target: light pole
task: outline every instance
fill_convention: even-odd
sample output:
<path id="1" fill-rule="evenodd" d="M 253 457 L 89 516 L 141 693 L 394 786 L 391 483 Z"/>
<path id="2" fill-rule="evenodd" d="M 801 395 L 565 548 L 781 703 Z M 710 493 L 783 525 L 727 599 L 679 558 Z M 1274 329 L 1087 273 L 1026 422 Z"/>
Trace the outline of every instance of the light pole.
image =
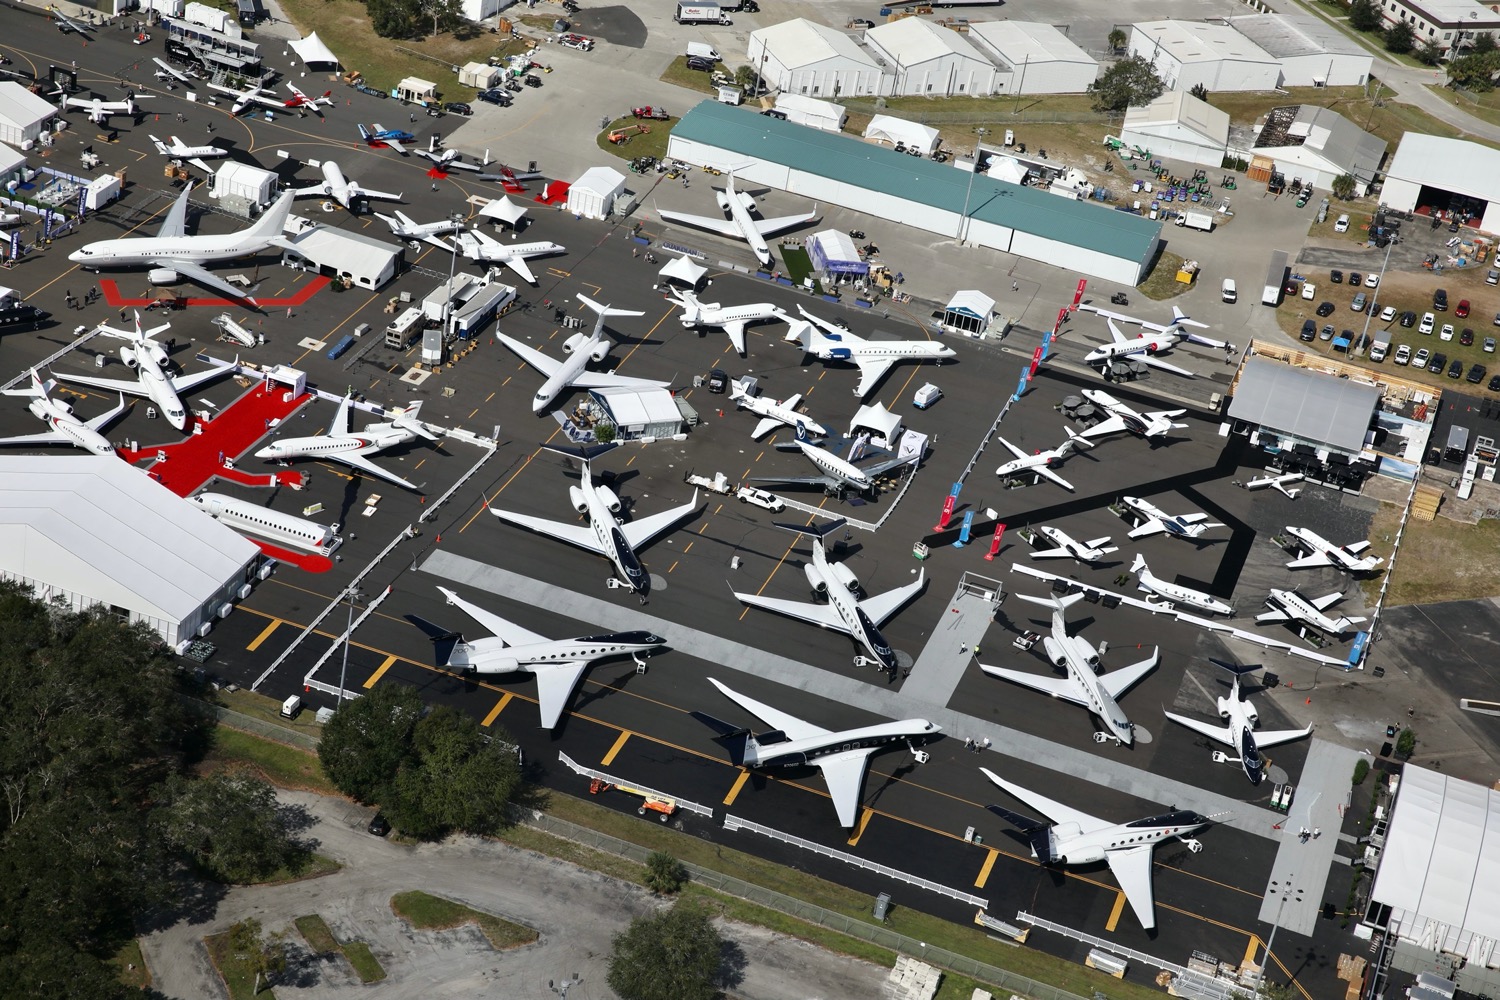
<path id="1" fill-rule="evenodd" d="M 348 611 L 344 639 L 339 688 L 336 709 L 340 707 L 344 699 L 349 650 L 350 634 L 352 630 L 354 602 L 363 598 L 357 587 L 351 584 L 341 598 L 348 601 Z"/>
<path id="2" fill-rule="evenodd" d="M 1293 887 L 1295 873 L 1291 873 L 1282 882 L 1272 881 L 1269 892 L 1280 896 L 1271 934 L 1267 941 L 1266 950 L 1256 988 L 1256 998 L 1260 997 L 1270 966 L 1275 938 L 1284 906 L 1289 898 L 1301 899 L 1303 890 Z"/>
<path id="3" fill-rule="evenodd" d="M 456 260 L 459 244 L 459 236 L 464 230 L 463 224 L 465 220 L 462 213 L 455 211 L 449 215 L 449 220 L 459 227 L 453 234 L 452 251 L 450 257 L 450 268 L 444 306 L 442 311 L 441 324 L 441 340 L 445 344 L 448 334 L 448 325 L 451 312 L 453 296 L 453 282 L 456 265 Z"/>
<path id="4" fill-rule="evenodd" d="M 975 129 L 977 137 L 970 174 L 966 188 L 966 193 L 963 212 L 956 235 L 961 247 L 967 238 L 968 220 L 968 214 L 974 176 L 978 171 L 980 150 L 983 138 L 988 134 L 988 130 L 982 126 Z"/>
<path id="5" fill-rule="evenodd" d="M 1366 311 L 1366 317 L 1360 337 L 1360 343 L 1364 343 L 1371 321 L 1375 314 L 1375 307 L 1378 303 L 1378 297 L 1383 286 L 1383 279 L 1387 269 L 1390 255 L 1394 242 L 1388 242 L 1386 253 L 1382 266 L 1376 288 Z M 1353 345 L 1350 345 L 1350 354 L 1353 354 Z"/>

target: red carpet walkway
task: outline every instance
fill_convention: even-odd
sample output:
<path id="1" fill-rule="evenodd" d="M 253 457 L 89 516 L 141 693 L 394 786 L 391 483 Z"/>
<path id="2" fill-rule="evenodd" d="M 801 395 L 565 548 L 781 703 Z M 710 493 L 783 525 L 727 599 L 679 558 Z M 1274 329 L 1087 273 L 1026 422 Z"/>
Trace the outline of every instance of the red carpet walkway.
<path id="1" fill-rule="evenodd" d="M 266 555 L 283 563 L 296 566 L 307 572 L 314 573 L 327 572 L 333 568 L 333 561 L 328 556 L 282 548 L 247 533 L 246 538 L 259 546 Z"/>
<path id="2" fill-rule="evenodd" d="M 312 278 L 292 296 L 277 298 L 256 298 L 257 304 L 264 309 L 299 307 L 307 302 L 311 297 L 330 283 L 331 279 L 326 276 L 317 276 Z M 98 284 L 105 301 L 114 308 L 146 308 L 158 300 L 154 298 L 126 298 L 121 296 L 115 281 L 103 278 Z M 181 300 L 189 307 L 235 308 L 243 304 L 240 300 L 232 300 L 220 297 L 214 298 L 191 297 Z"/>

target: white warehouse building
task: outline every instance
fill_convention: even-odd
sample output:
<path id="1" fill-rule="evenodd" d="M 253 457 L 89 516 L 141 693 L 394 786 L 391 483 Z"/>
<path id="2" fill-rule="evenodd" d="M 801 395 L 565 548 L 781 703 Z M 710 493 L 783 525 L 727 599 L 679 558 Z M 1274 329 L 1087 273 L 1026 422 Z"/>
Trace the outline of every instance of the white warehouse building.
<path id="1" fill-rule="evenodd" d="M 1381 195 L 1387 206 L 1400 211 L 1415 212 L 1420 209 L 1445 211 L 1462 210 L 1481 231 L 1500 235 L 1500 150 L 1461 140 L 1407 132 L 1387 167 Z"/>
<path id="2" fill-rule="evenodd" d="M 1229 18 L 1229 24 L 1238 32 L 1277 59 L 1281 67 L 1281 88 L 1363 86 L 1370 76 L 1373 58 L 1371 54 L 1340 31 L 1317 17 L 1295 14 L 1254 14 Z"/>
<path id="3" fill-rule="evenodd" d="M 1272 109 L 1262 123 L 1251 151 L 1252 158 L 1270 158 L 1275 164 L 1275 168 L 1289 179 L 1299 179 L 1327 192 L 1337 177 L 1348 173 L 1356 179 L 1356 195 L 1361 197 L 1368 193 L 1386 151 L 1385 141 L 1361 129 L 1347 118 L 1329 109 L 1313 104 Z"/>
<path id="4" fill-rule="evenodd" d="M 995 92 L 999 69 L 960 33 L 916 17 L 907 17 L 866 30 L 865 39 L 872 52 L 894 68 L 895 77 L 890 93 L 896 96 L 950 97 L 963 95 L 986 96 Z"/>
<path id="5" fill-rule="evenodd" d="M 1099 71 L 1098 63 L 1056 27 L 1048 23 L 1007 20 L 971 23 L 969 35 L 979 49 L 991 57 L 1000 67 L 995 88 L 997 93 L 1028 94 L 1083 93 L 1095 82 Z"/>
<path id="6" fill-rule="evenodd" d="M 215 621 L 231 613 L 234 601 L 249 595 L 261 558 L 260 548 L 116 456 L 0 456 L 0 577 L 29 585 L 36 596 L 80 611 L 101 604 L 131 622 L 145 622 L 173 646 L 207 634 Z"/>
<path id="7" fill-rule="evenodd" d="M 1279 84 L 1281 69 L 1277 59 L 1229 26 L 1195 21 L 1165 20 L 1133 24 L 1129 41 L 1129 54 L 1140 56 L 1152 64 L 1168 88 L 1189 91 L 1201 84 L 1210 92 L 1276 90 Z"/>
<path id="8" fill-rule="evenodd" d="M 1185 161 L 1201 166 L 1220 167 L 1227 149 L 1230 124 L 1229 115 L 1183 90 L 1167 90 L 1151 104 L 1127 108 L 1120 137 L 1124 143 L 1149 151 L 1152 156 Z"/>
<path id="9" fill-rule="evenodd" d="M 767 87 L 782 93 L 813 97 L 879 96 L 888 93 L 888 70 L 844 32 L 799 18 L 756 30 L 751 33 L 747 53 L 749 64 L 760 76 Z"/>

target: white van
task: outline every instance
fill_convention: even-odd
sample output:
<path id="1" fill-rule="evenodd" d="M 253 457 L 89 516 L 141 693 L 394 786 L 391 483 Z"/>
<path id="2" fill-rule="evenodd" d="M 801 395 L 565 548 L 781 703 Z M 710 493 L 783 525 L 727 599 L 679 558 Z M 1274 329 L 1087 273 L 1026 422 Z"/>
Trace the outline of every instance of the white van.
<path id="1" fill-rule="evenodd" d="M 1223 280 L 1221 288 L 1221 298 L 1223 302 L 1231 304 L 1237 302 L 1237 288 L 1233 279 L 1227 278 Z"/>
<path id="2" fill-rule="evenodd" d="M 686 47 L 686 55 L 690 57 L 696 57 L 708 60 L 714 63 L 722 61 L 720 54 L 712 47 L 703 42 L 689 41 Z"/>

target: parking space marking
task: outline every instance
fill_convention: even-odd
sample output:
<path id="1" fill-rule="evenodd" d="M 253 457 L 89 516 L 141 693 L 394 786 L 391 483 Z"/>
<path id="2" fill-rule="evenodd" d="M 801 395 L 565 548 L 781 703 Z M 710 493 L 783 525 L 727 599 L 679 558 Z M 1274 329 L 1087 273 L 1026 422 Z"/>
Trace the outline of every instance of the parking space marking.
<path id="1" fill-rule="evenodd" d="M 515 695 L 511 692 L 505 692 L 496 704 L 481 722 L 481 726 L 486 728 L 492 725 L 495 720 L 513 699 Z"/>
<path id="2" fill-rule="evenodd" d="M 270 637 L 283 622 L 280 618 L 273 618 L 267 626 L 258 634 L 254 640 L 246 647 L 247 651 L 255 651 Z"/>
<path id="3" fill-rule="evenodd" d="M 751 773 L 748 769 L 741 769 L 740 774 L 728 793 L 722 801 L 722 805 L 729 806 L 733 805 L 738 795 L 750 777 Z"/>
<path id="4" fill-rule="evenodd" d="M 600 762 L 601 766 L 609 766 L 627 742 L 632 734 L 629 730 L 622 730 L 612 746 L 602 758 Z"/>
<path id="5" fill-rule="evenodd" d="M 999 852 L 992 847 L 988 852 L 974 883 L 975 888 L 984 888 L 995 863 L 999 856 Z"/>
<path id="6" fill-rule="evenodd" d="M 368 690 L 374 687 L 390 667 L 396 663 L 398 659 L 394 654 L 387 655 L 387 657 L 370 677 L 364 682 L 363 687 Z"/>
<path id="7" fill-rule="evenodd" d="M 859 820 L 847 841 L 847 846 L 853 847 L 857 846 L 861 837 L 874 813 L 870 807 L 863 807 L 861 813 Z"/>
<path id="8" fill-rule="evenodd" d="M 1256 934 L 1250 934 L 1248 940 L 1245 955 L 1242 963 L 1242 967 L 1252 965 L 1260 946 L 1260 940 Z"/>
<path id="9" fill-rule="evenodd" d="M 1105 926 L 1106 932 L 1113 933 L 1116 929 L 1120 917 L 1123 911 L 1126 901 L 1126 897 L 1123 891 L 1118 892 Z"/>

